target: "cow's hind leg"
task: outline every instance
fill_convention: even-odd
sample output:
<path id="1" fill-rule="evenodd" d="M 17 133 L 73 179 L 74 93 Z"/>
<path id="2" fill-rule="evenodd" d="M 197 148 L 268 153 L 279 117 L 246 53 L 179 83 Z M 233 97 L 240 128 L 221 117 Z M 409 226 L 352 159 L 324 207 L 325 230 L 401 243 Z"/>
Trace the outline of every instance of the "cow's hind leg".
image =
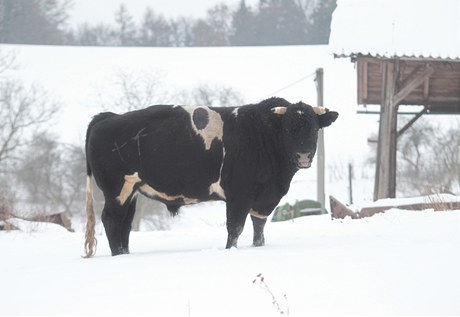
<path id="1" fill-rule="evenodd" d="M 123 254 L 129 254 L 129 238 L 132 227 L 132 224 L 136 209 L 136 204 L 137 198 L 135 195 L 131 200 L 128 207 L 127 214 L 123 222 L 122 229 L 122 235 L 121 239 L 122 251 Z"/>
<path id="2" fill-rule="evenodd" d="M 264 229 L 267 219 L 268 218 L 261 218 L 250 215 L 252 220 L 254 233 L 253 240 L 253 246 L 257 246 L 256 247 L 265 245 L 264 233 Z"/>
<path id="3" fill-rule="evenodd" d="M 113 256 L 128 253 L 124 245 L 123 240 L 124 236 L 126 239 L 126 231 L 125 220 L 127 217 L 128 211 L 130 204 L 126 203 L 127 204 L 121 205 L 116 199 L 108 199 L 106 197 L 104 206 L 102 214 L 102 220 L 109 243 L 110 248 Z M 129 239 L 129 233 L 127 237 Z"/>

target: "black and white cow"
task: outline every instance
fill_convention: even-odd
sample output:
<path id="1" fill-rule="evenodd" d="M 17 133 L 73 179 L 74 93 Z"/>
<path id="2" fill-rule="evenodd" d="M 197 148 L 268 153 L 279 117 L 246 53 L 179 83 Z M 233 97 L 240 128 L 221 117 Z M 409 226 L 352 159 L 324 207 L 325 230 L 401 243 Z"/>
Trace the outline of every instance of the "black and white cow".
<path id="1" fill-rule="evenodd" d="M 248 214 L 252 217 L 254 232 L 253 246 L 264 246 L 263 231 L 266 219 L 288 191 L 292 177 L 299 169 L 309 168 L 316 151 L 318 130 L 329 125 L 337 119 L 338 113 L 319 107 L 313 107 L 301 102 L 294 104 L 280 98 L 270 98 L 259 103 L 231 108 L 158 105 L 120 115 L 112 113 L 102 113 L 94 117 L 88 127 L 86 145 L 87 169 L 87 225 L 85 246 L 87 258 L 95 253 L 94 225 L 95 221 L 92 194 L 92 176 L 106 198 L 102 218 L 112 255 L 129 254 L 129 237 L 138 193 L 164 203 L 172 214 L 176 214 L 180 206 L 213 200 L 222 200 L 226 202 L 226 209 L 228 238 L 226 248 L 236 247 Z"/>

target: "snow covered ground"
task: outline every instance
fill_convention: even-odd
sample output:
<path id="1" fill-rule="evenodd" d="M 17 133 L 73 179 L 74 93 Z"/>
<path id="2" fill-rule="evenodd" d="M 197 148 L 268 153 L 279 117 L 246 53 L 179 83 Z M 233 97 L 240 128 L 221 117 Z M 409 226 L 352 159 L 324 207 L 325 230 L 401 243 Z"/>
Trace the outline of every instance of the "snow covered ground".
<path id="1" fill-rule="evenodd" d="M 131 254 L 111 258 L 105 236 L 98 236 L 99 248 L 95 258 L 83 260 L 83 233 L 69 233 L 57 225 L 20 223 L 25 232 L 0 232 L 2 286 L 0 290 L 0 315 L 222 315 L 277 315 L 280 311 L 295 315 L 460 315 L 460 252 L 460 211 L 434 212 L 429 210 L 418 212 L 394 209 L 362 220 L 331 220 L 327 215 L 306 217 L 279 223 L 268 223 L 266 230 L 267 246 L 259 248 L 251 247 L 252 234 L 249 221 L 237 249 L 223 250 L 226 237 L 224 213 L 222 204 L 209 204 L 184 209 L 181 217 L 172 220 L 172 229 L 168 231 L 132 233 Z M 261 273 L 266 286 L 255 277 Z M 278 306 L 272 304 L 274 298 Z"/>
<path id="2" fill-rule="evenodd" d="M 460 211 L 442 212 L 414 212 L 395 210 L 360 220 L 332 220 L 327 216 L 313 216 L 289 222 L 267 224 L 266 232 L 267 245 L 262 248 L 251 248 L 252 232 L 249 221 L 239 243 L 240 249 L 223 250 L 226 239 L 224 204 L 213 203 L 184 208 L 179 217 L 171 220 L 171 229 L 166 231 L 132 233 L 130 255 L 112 258 L 98 218 L 99 249 L 94 259 L 83 259 L 83 233 L 70 233 L 55 225 L 17 223 L 24 231 L 0 232 L 1 260 L 0 315 L 276 315 L 280 311 L 294 315 L 345 315 L 460 314 L 460 253 Z M 340 117 L 326 132 L 326 193 L 348 202 L 347 163 L 353 163 L 355 168 L 354 189 L 355 201 L 371 201 L 372 181 L 363 162 L 368 158 L 367 137 L 377 129 L 377 117 L 356 115 L 356 86 L 354 65 L 345 59 L 334 60 L 326 46 L 211 48 L 110 48 L 1 45 L 0 49 L 12 49 L 17 52 L 19 67 L 13 75 L 42 86 L 63 105 L 58 122 L 49 129 L 56 132 L 61 141 L 82 143 L 87 123 L 92 115 L 102 110 L 97 102 L 101 96 L 108 101 L 113 94 L 114 74 L 119 70 L 135 72 L 149 70 L 160 73 L 168 90 L 189 89 L 203 83 L 227 85 L 240 90 L 248 102 L 255 102 L 274 94 L 294 102 L 301 100 L 315 105 L 316 97 L 313 75 L 301 81 L 321 66 L 325 71 L 325 104 L 340 113 Z M 295 177 L 289 192 L 282 202 L 316 197 L 316 173 L 314 164 L 311 169 L 299 172 Z M 261 273 L 280 310 L 272 305 L 273 299 L 256 276 Z"/>

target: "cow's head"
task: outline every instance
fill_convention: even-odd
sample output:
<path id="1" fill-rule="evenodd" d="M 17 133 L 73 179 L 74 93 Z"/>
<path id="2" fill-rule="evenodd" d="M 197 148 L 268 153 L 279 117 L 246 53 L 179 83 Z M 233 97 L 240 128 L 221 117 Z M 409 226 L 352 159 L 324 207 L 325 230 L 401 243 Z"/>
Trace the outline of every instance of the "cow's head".
<path id="1" fill-rule="evenodd" d="M 289 158 L 292 163 L 298 168 L 309 168 L 316 152 L 318 133 L 319 129 L 329 126 L 337 119 L 338 113 L 322 107 L 312 107 L 304 103 L 300 102 L 289 106 L 274 107 L 270 110 L 276 115 L 282 116 L 282 124 L 283 142 Z"/>

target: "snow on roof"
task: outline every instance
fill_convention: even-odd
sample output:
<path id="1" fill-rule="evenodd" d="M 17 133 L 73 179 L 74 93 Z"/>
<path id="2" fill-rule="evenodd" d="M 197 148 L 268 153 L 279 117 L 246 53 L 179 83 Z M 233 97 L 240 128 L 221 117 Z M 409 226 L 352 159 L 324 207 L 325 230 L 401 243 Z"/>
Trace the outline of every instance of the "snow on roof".
<path id="1" fill-rule="evenodd" d="M 385 57 L 421 57 L 439 59 L 460 59 L 460 1 L 456 0 L 351 0 L 338 0 L 336 9 L 333 14 L 331 27 L 330 46 L 334 54 L 339 57 L 348 57 L 356 55 L 365 55 Z"/>

